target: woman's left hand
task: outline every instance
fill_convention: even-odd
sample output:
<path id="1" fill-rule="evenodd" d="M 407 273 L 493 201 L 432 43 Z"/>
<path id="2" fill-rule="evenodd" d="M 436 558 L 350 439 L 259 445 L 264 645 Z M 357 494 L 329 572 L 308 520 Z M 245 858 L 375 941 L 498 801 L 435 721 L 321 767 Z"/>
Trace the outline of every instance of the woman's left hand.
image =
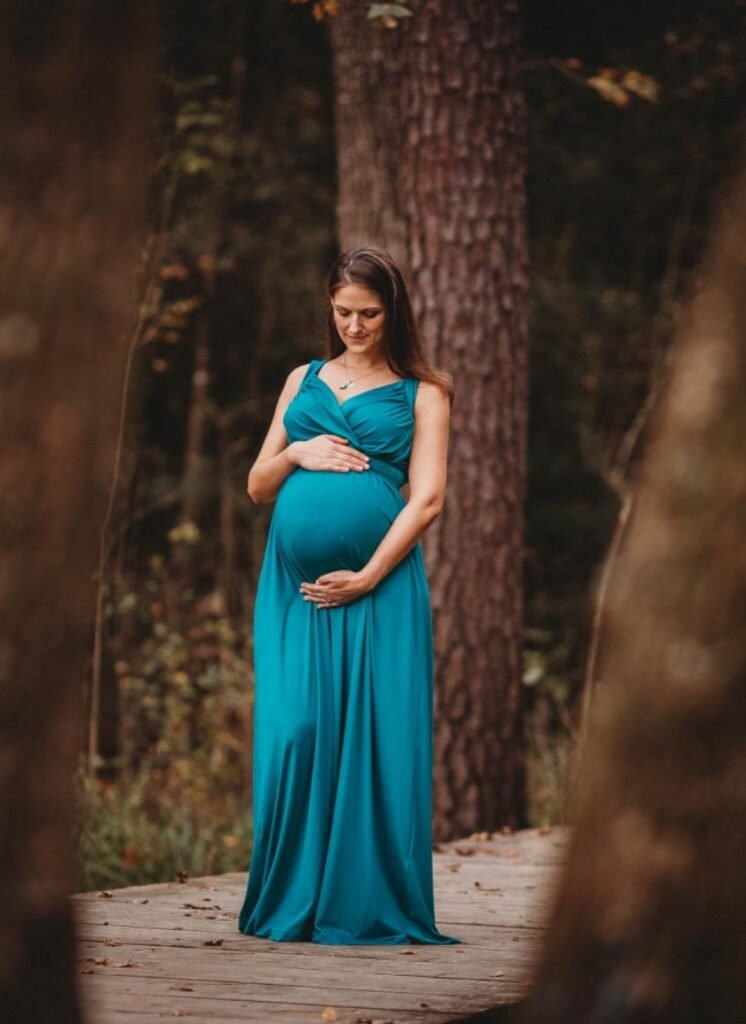
<path id="1" fill-rule="evenodd" d="M 313 583 L 305 582 L 301 583 L 300 588 L 304 600 L 315 601 L 320 608 L 333 607 L 351 602 L 373 588 L 371 582 L 363 571 L 336 570 L 322 575 Z"/>

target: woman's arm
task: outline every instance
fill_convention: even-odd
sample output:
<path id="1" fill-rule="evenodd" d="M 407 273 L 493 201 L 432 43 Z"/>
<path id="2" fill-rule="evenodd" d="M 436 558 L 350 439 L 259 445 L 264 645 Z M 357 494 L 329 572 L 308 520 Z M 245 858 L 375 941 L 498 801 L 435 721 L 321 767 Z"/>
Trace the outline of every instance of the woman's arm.
<path id="1" fill-rule="evenodd" d="M 409 499 L 393 522 L 366 565 L 359 571 L 336 570 L 319 577 L 320 582 L 304 582 L 300 589 L 308 598 L 319 602 L 344 603 L 374 588 L 415 545 L 430 524 L 442 510 L 446 489 L 448 444 L 450 425 L 450 403 L 445 391 L 430 382 L 420 382 L 415 405 L 415 424 L 409 466 Z"/>
<path id="2" fill-rule="evenodd" d="M 346 472 L 354 470 L 361 471 L 368 469 L 368 456 L 351 446 L 347 438 L 331 434 L 321 434 L 304 441 L 296 441 L 289 444 L 283 421 L 284 413 L 298 389 L 309 363 L 291 371 L 277 401 L 273 417 L 265 439 L 248 476 L 247 492 L 253 501 L 257 503 L 274 501 L 284 480 L 299 466 L 307 469 Z"/>
<path id="3" fill-rule="evenodd" d="M 247 492 L 254 503 L 270 502 L 274 500 L 283 482 L 295 468 L 287 437 L 282 420 L 287 407 L 297 391 L 308 364 L 293 369 L 289 374 L 278 398 L 271 423 L 256 459 L 249 471 L 247 485 Z"/>

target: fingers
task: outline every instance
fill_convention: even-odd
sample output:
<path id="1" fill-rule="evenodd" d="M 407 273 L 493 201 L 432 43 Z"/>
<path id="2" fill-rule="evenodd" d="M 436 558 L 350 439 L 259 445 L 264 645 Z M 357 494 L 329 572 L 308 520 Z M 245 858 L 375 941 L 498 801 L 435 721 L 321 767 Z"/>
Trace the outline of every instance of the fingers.
<path id="1" fill-rule="evenodd" d="M 345 472 L 351 470 L 358 471 L 369 468 L 369 456 L 360 450 L 349 447 L 349 439 L 334 434 L 320 434 L 310 442 L 304 442 L 314 446 L 317 450 L 309 449 L 314 452 L 312 458 L 306 464 L 306 468 L 312 468 Z"/>
<path id="2" fill-rule="evenodd" d="M 341 443 L 346 445 L 350 443 L 348 438 L 329 434 L 331 435 L 323 435 L 335 443 Z M 348 448 L 346 451 L 355 456 L 367 459 L 367 456 L 362 452 L 354 448 Z"/>
<path id="3" fill-rule="evenodd" d="M 367 455 L 355 449 L 349 449 L 347 450 L 333 450 L 328 454 L 327 463 L 330 468 L 343 470 L 350 469 L 354 469 L 359 470 L 369 468 L 369 459 Z"/>
<path id="4" fill-rule="evenodd" d="M 369 458 L 365 453 L 353 448 L 341 450 L 332 449 L 329 455 L 343 459 L 346 462 L 353 465 L 359 463 L 367 466 Z"/>
<path id="5" fill-rule="evenodd" d="M 343 594 L 337 594 L 327 591 L 313 590 L 315 591 L 301 589 L 301 593 L 304 601 L 310 601 L 314 603 L 319 607 L 332 607 L 347 602 Z"/>
<path id="6" fill-rule="evenodd" d="M 335 579 L 324 580 L 322 576 L 317 581 L 313 582 L 305 581 L 301 583 L 299 589 L 302 594 L 313 599 L 319 599 L 323 601 L 333 601 L 339 599 L 342 595 L 342 591 L 340 588 L 340 581 Z"/>
<path id="7" fill-rule="evenodd" d="M 362 471 L 369 468 L 369 465 L 365 461 L 357 459 L 353 460 L 346 460 L 337 458 L 330 461 L 332 468 L 344 471 L 354 470 L 357 471 Z"/>

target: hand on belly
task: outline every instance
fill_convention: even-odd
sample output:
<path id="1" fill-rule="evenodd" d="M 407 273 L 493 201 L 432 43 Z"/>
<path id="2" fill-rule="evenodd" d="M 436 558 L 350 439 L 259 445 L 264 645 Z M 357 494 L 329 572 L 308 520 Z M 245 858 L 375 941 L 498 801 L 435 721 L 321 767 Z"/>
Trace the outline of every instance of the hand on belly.
<path id="1" fill-rule="evenodd" d="M 372 589 L 362 573 L 345 570 L 339 570 L 323 574 L 314 582 L 302 582 L 299 589 L 303 596 L 303 600 L 315 603 L 319 608 L 334 607 L 351 602 L 365 593 Z"/>

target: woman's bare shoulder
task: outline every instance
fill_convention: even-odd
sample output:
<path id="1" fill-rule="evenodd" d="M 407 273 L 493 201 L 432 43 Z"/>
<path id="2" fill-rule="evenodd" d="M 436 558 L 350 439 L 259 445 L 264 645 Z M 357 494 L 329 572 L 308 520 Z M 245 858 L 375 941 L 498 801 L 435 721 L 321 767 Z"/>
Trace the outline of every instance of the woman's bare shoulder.
<path id="1" fill-rule="evenodd" d="M 292 394 L 296 391 L 311 364 L 309 362 L 295 367 L 288 372 L 283 388 L 283 392 Z"/>
<path id="2" fill-rule="evenodd" d="M 310 362 L 297 366 L 289 371 L 287 379 L 288 383 L 299 383 L 310 366 Z"/>
<path id="3" fill-rule="evenodd" d="M 421 380 L 418 385 L 417 391 L 418 399 L 421 395 L 423 400 L 429 404 L 436 404 L 448 401 L 449 397 L 448 393 L 444 387 L 433 381 Z"/>

